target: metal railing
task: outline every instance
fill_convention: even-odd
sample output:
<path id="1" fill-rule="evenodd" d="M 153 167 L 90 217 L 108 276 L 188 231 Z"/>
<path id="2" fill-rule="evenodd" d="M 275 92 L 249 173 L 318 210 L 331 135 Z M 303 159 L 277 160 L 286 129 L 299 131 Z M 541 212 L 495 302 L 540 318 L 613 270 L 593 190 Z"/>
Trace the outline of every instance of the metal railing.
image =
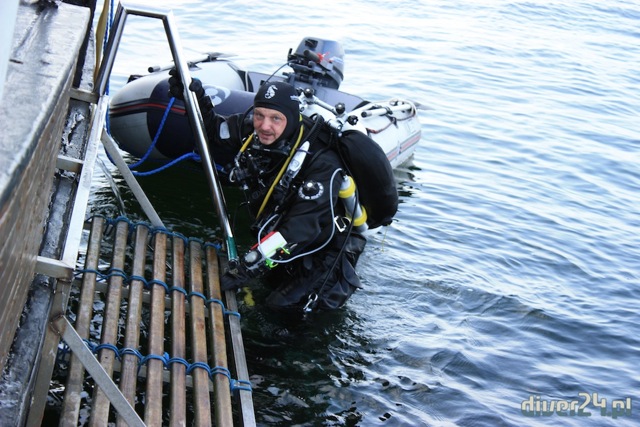
<path id="1" fill-rule="evenodd" d="M 146 10 L 135 8 L 128 8 L 119 4 L 100 68 L 96 80 L 96 89 L 99 96 L 105 95 L 108 82 L 114 64 L 115 58 L 122 36 L 127 17 L 133 15 L 158 19 L 162 21 L 168 40 L 175 66 L 184 84 L 184 98 L 187 112 L 195 138 L 197 148 L 202 159 L 202 163 L 215 205 L 216 211 L 226 240 L 229 262 L 231 267 L 236 265 L 238 258 L 236 245 L 226 209 L 226 205 L 212 157 L 210 153 L 202 116 L 195 94 L 187 88 L 192 80 L 187 62 L 183 55 L 181 43 L 172 12 Z"/>

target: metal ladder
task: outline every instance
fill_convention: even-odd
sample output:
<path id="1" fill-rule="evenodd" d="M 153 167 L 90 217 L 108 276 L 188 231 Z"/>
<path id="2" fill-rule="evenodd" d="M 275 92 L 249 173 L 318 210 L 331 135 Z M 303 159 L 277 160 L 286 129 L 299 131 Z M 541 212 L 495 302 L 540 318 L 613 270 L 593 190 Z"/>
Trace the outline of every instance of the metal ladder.
<path id="1" fill-rule="evenodd" d="M 64 250 L 60 260 L 38 257 L 36 269 L 37 273 L 57 278 L 57 286 L 50 313 L 50 323 L 44 339 L 41 363 L 37 376 L 33 401 L 27 422 L 27 426 L 38 426 L 41 422 L 47 392 L 55 363 L 56 351 L 60 339 L 64 340 L 116 410 L 120 418 L 130 426 L 145 426 L 144 422 L 87 346 L 74 327 L 65 316 L 72 283 L 76 260 L 80 246 L 98 148 L 101 141 L 154 226 L 162 228 L 162 222 L 123 160 L 113 140 L 105 131 L 105 121 L 108 108 L 108 97 L 106 89 L 126 21 L 127 16 L 132 15 L 160 19 L 163 23 L 176 67 L 184 82 L 191 81 L 188 65 L 182 54 L 182 49 L 172 12 L 165 12 L 128 8 L 119 3 L 114 23 L 96 81 L 94 92 L 72 90 L 72 98 L 93 104 L 93 109 L 88 142 L 83 161 L 59 156 L 57 167 L 80 174 Z M 237 262 L 237 249 L 229 222 L 224 199 L 209 151 L 201 113 L 194 93 L 185 88 L 184 98 L 206 175 L 226 242 L 228 258 L 231 265 Z M 239 380 L 249 381 L 239 319 L 230 315 L 228 321 L 236 372 Z M 241 389 L 238 393 L 241 423 L 247 426 L 256 425 L 251 392 Z M 237 311 L 237 303 L 233 291 L 225 294 L 228 311 Z M 217 420 L 217 425 L 225 425 L 231 414 L 227 413 Z"/>

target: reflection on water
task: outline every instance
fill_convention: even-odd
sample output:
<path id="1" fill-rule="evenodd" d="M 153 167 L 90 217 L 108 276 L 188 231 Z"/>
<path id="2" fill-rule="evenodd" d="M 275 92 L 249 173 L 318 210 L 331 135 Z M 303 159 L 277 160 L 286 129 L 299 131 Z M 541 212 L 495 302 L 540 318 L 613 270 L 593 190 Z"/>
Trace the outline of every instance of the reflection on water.
<path id="1" fill-rule="evenodd" d="M 624 398 L 638 399 L 640 380 L 637 370 L 640 254 L 639 153 L 637 116 L 640 49 L 637 42 L 638 6 L 629 2 L 573 0 L 560 3 L 484 0 L 473 2 L 417 1 L 360 1 L 326 5 L 321 2 L 210 2 L 194 0 L 173 6 L 184 43 L 192 53 L 202 48 L 237 53 L 241 66 L 269 73 L 284 62 L 286 50 L 308 35 L 342 40 L 346 53 L 344 89 L 367 98 L 406 97 L 434 108 L 421 113 L 423 138 L 411 163 L 395 171 L 402 203 L 393 225 L 371 237 L 357 268 L 364 285 L 337 316 L 316 315 L 305 320 L 279 318 L 262 308 L 265 290 L 253 289 L 250 299 L 241 293 L 243 331 L 258 420 L 261 425 L 511 425 L 636 425 L 638 414 L 612 419 L 611 401 Z M 173 170 L 139 180 L 168 227 L 185 235 L 210 240 L 219 237 L 218 223 L 203 175 L 195 170 Z M 583 391 L 607 398 L 609 413 L 590 407 L 591 417 L 525 417 L 520 405 L 533 394 L 545 399 L 575 400 Z M 121 62 L 116 64 L 114 90 L 126 77 L 164 59 L 148 27 L 131 34 Z M 116 172 L 113 179 L 98 179 L 92 209 L 112 217 L 125 213 L 134 220 L 145 220 Z M 234 209 L 243 199 L 239 191 L 225 191 L 241 249 L 252 243 L 243 209 Z"/>
<path id="2" fill-rule="evenodd" d="M 94 191 L 92 191 L 90 203 L 93 206 L 99 206 L 101 213 L 108 217 L 127 216 L 125 205 L 120 189 L 122 185 L 123 191 L 128 190 L 122 178 L 112 173 L 113 168 L 108 165 L 106 160 L 106 156 L 98 156 L 96 163 L 101 173 L 97 172 L 94 177 L 93 185 Z M 117 179 L 121 185 L 119 187 Z"/>

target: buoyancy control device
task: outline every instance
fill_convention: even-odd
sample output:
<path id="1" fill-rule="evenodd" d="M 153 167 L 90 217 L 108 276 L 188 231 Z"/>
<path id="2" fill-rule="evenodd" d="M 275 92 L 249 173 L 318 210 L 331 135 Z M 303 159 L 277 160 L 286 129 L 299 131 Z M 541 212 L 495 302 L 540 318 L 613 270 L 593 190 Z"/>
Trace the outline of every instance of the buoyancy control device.
<path id="1" fill-rule="evenodd" d="M 389 225 L 398 209 L 399 199 L 392 167 L 381 147 L 366 135 L 356 130 L 349 130 L 342 133 L 337 142 L 337 149 L 356 185 L 359 201 L 366 212 L 366 222 L 369 228 L 375 228 L 385 225 Z"/>

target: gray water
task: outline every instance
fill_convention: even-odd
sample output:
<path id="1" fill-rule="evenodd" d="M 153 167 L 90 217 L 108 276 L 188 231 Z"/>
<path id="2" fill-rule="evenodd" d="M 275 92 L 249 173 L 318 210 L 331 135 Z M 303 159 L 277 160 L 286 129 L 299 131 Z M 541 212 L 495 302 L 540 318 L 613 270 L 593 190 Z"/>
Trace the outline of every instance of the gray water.
<path id="1" fill-rule="evenodd" d="M 243 329 L 258 421 L 262 425 L 408 425 L 459 426 L 588 425 L 632 426 L 640 420 L 639 336 L 640 220 L 640 156 L 639 119 L 640 3 L 621 0 L 588 0 L 366 1 L 141 1 L 135 3 L 173 10 L 188 56 L 207 51 L 234 53 L 239 66 L 270 73 L 285 62 L 287 51 L 307 35 L 339 40 L 346 50 L 345 79 L 340 89 L 370 99 L 407 98 L 432 108 L 420 113 L 423 137 L 411 163 L 396 171 L 402 204 L 392 226 L 372 238 L 357 268 L 365 286 L 340 314 L 319 316 L 297 325 L 285 324 L 260 307 L 260 291 L 256 295 L 257 306 L 243 305 Z M 202 177 L 170 172 L 143 182 L 168 226 L 189 235 L 210 238 L 216 235 L 213 209 Z M 128 24 L 112 81 L 112 94 L 123 85 L 129 74 L 144 73 L 149 65 L 169 62 L 161 24 L 132 18 Z M 93 211 L 115 214 L 140 215 L 125 193 L 122 207 L 105 176 L 97 180 Z"/>

